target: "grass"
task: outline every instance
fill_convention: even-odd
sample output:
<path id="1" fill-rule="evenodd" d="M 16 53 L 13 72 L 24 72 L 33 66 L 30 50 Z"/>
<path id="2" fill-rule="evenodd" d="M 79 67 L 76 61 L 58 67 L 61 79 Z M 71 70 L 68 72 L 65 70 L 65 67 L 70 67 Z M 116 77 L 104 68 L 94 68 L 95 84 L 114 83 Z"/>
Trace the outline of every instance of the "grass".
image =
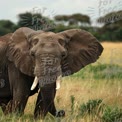
<path id="1" fill-rule="evenodd" d="M 96 63 L 109 64 L 115 64 L 122 65 L 122 43 L 121 42 L 115 43 L 107 42 L 103 42 L 102 44 L 104 48 L 104 50 L 101 57 L 100 58 Z"/>
<path id="2" fill-rule="evenodd" d="M 71 76 L 72 77 L 76 78 L 89 79 L 89 78 L 98 80 L 101 79 L 107 79 L 105 80 L 114 79 L 122 79 L 122 66 L 117 65 L 113 64 L 98 64 L 100 65 L 96 64 L 98 65 L 89 65 L 87 66 L 77 73 Z"/>
<path id="3" fill-rule="evenodd" d="M 101 44 L 104 46 L 104 51 L 102 55 L 99 60 L 95 63 L 86 67 L 79 72 L 75 74 L 72 76 L 63 78 L 62 81 L 61 87 L 57 92 L 55 100 L 56 106 L 58 110 L 63 109 L 65 110 L 66 114 L 67 115 L 63 118 L 55 118 L 49 114 L 46 116 L 45 120 L 38 120 L 35 122 L 55 122 L 53 121 L 60 122 L 116 122 L 115 120 L 115 115 L 116 115 L 122 118 L 120 109 L 122 108 L 122 62 L 122 43 L 107 43 L 105 42 Z M 33 115 L 34 107 L 36 100 L 37 94 L 33 95 L 35 96 L 30 97 L 27 105 L 25 110 L 25 114 L 21 117 L 14 115 L 4 116 L 0 110 L 0 122 L 34 122 Z M 101 118 L 97 116 L 93 116 L 91 113 L 89 116 L 88 112 L 84 115 L 85 116 L 81 115 L 81 106 L 91 104 L 96 105 L 101 106 L 101 103 L 103 103 L 107 106 L 104 110 L 104 112 L 99 113 L 102 118 L 102 115 L 104 119 L 101 119 Z M 102 100 L 102 102 L 98 104 L 96 104 L 95 100 Z M 97 114 L 98 113 L 98 109 L 96 109 Z M 118 121 L 117 122 L 122 122 L 120 121 L 122 120 Z"/>

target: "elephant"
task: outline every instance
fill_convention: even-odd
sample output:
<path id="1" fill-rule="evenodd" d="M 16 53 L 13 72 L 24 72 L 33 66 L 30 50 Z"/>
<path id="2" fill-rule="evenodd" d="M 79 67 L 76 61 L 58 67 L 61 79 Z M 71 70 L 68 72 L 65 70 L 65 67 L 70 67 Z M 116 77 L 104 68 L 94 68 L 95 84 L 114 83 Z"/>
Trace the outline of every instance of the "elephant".
<path id="1" fill-rule="evenodd" d="M 40 30 L 36 31 L 27 27 L 22 27 L 18 29 L 13 33 L 9 34 L 0 37 L 0 85 L 0 101 L 0 105 L 4 113 L 7 114 L 13 112 L 23 114 L 28 99 L 32 94 L 38 93 L 37 99 L 34 112 L 34 117 L 37 118 L 39 117 L 44 118 L 49 111 L 53 116 L 64 116 L 65 114 L 64 110 L 57 111 L 55 106 L 54 99 L 57 91 L 60 87 L 60 82 L 62 77 L 68 76 L 73 74 L 79 71 L 87 65 L 96 61 L 103 52 L 103 47 L 95 37 L 90 33 L 84 30 L 80 29 L 71 29 L 67 30 L 57 33 L 51 32 L 47 32 Z"/>

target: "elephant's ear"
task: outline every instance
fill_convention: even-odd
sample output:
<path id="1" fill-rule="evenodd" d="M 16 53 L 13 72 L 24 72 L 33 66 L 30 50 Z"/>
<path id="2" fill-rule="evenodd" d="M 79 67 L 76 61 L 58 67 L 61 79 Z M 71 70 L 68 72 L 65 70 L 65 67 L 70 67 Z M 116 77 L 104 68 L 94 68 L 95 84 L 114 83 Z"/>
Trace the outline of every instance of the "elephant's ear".
<path id="1" fill-rule="evenodd" d="M 71 75 L 72 74 L 77 72 L 84 67 L 89 64 L 94 62 L 98 59 L 101 54 L 103 50 L 103 48 L 100 43 L 99 43 L 95 37 L 88 32 L 83 30 L 77 29 L 70 29 L 72 30 L 68 30 L 60 33 L 57 33 L 64 38 L 65 44 L 65 48 L 67 49 L 68 53 L 68 54 L 67 58 L 63 61 L 62 62 L 62 68 L 63 76 Z"/>
<path id="2" fill-rule="evenodd" d="M 7 34 L 3 36 L 0 37 L 0 67 L 4 65 L 5 63 L 6 65 L 7 59 L 7 58 L 5 54 L 6 54 L 8 46 L 8 41 L 9 43 L 10 38 L 12 35 L 12 33 L 8 33 L 10 34 Z"/>
<path id="3" fill-rule="evenodd" d="M 29 38 L 27 38 L 31 36 L 29 35 L 33 35 L 37 32 L 31 29 L 26 27 L 21 27 L 23 28 L 20 28 L 14 32 L 9 42 L 9 48 L 7 54 L 9 61 L 13 62 L 18 69 L 23 73 L 28 75 L 33 76 L 34 64 L 34 62 L 32 58 L 29 53 L 30 46 L 29 42 Z"/>

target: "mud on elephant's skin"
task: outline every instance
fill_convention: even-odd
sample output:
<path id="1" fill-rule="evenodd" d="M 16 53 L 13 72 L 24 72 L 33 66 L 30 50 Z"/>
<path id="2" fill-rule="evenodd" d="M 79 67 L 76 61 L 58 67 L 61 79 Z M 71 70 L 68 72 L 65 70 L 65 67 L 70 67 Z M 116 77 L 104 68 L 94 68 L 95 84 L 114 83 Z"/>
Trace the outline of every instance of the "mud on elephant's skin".
<path id="1" fill-rule="evenodd" d="M 12 112 L 18 112 L 23 113 L 25 107 L 29 96 L 35 94 L 40 88 L 38 95 L 35 109 L 34 114 L 35 118 L 40 116 L 44 118 L 48 111 L 55 116 L 65 115 L 64 111 L 57 112 L 55 107 L 54 100 L 56 92 L 56 89 L 60 88 L 60 81 L 62 76 L 70 75 L 77 72 L 84 67 L 89 64 L 94 62 L 98 59 L 102 52 L 103 48 L 96 38 L 88 32 L 84 30 L 76 29 L 67 30 L 62 32 L 58 33 L 39 31 L 35 31 L 26 27 L 18 28 L 13 34 L 10 34 L 0 37 L 0 70 L 1 72 L 0 79 L 5 79 L 6 86 L 0 89 L 0 104 L 4 113 L 6 114 Z"/>

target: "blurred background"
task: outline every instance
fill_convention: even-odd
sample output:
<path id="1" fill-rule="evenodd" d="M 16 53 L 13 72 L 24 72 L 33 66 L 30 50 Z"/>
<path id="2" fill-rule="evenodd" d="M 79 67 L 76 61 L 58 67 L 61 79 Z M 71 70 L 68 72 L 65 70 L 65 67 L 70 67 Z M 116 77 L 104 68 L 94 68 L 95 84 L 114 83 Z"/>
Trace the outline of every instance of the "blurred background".
<path id="1" fill-rule="evenodd" d="M 101 41 L 122 41 L 122 2 L 121 0 L 115 1 L 117 0 L 86 0 L 88 1 L 79 0 L 73 1 L 75 0 L 66 0 L 68 1 L 62 0 L 44 0 L 46 1 L 40 0 L 20 0 L 22 1 L 16 0 L 11 0 L 13 1 L 7 0 L 9 1 L 5 0 L 0 2 L 0 7 L 1 11 L 0 18 L 0 35 L 3 35 L 12 32 L 14 32 L 17 28 L 22 27 L 28 27 L 32 28 L 36 30 L 43 30 L 48 31 L 59 32 L 68 29 L 75 28 L 79 28 L 84 29 L 90 32 L 95 36 Z"/>

